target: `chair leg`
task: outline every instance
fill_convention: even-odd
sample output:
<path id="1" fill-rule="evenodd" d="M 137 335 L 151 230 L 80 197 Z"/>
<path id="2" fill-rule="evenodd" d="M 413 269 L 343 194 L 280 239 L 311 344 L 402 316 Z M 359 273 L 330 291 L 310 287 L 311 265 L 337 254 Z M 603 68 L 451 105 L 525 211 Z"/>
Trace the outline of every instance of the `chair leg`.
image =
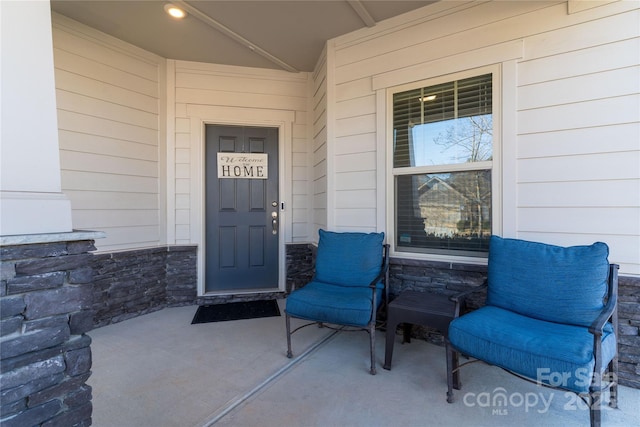
<path id="1" fill-rule="evenodd" d="M 453 389 L 452 356 L 452 351 L 449 344 L 447 340 L 445 343 L 446 358 L 446 362 L 447 390 L 447 403 L 453 403 Z"/>
<path id="2" fill-rule="evenodd" d="M 375 322 L 374 322 L 369 326 L 368 330 L 370 338 L 370 346 L 371 364 L 370 371 L 371 375 L 376 375 L 375 354 Z"/>
<path id="3" fill-rule="evenodd" d="M 616 354 L 609 364 L 607 373 L 610 384 L 610 395 L 609 406 L 612 408 L 617 408 L 618 378 L 618 358 Z"/>
<path id="4" fill-rule="evenodd" d="M 291 342 L 291 335 L 290 316 L 287 314 L 285 314 L 285 318 L 287 337 L 287 356 L 288 358 L 292 358 Z"/>
<path id="5" fill-rule="evenodd" d="M 450 344 L 447 338 L 445 338 L 446 365 L 447 371 L 447 402 L 452 404 L 454 400 L 453 395 L 453 390 L 454 388 L 458 390 L 461 388 L 459 369 L 459 361 L 458 352 L 453 349 Z"/>
<path id="6" fill-rule="evenodd" d="M 594 373 L 589 391 L 590 427 L 601 427 L 601 411 L 602 383 L 602 379 L 600 374 L 595 374 Z"/>
<path id="7" fill-rule="evenodd" d="M 452 354 L 453 379 L 453 388 L 457 390 L 460 390 L 462 385 L 461 384 L 460 377 L 459 362 L 459 358 L 460 354 L 456 351 L 453 351 Z"/>
<path id="8" fill-rule="evenodd" d="M 601 392 L 596 392 L 594 393 L 590 393 L 591 397 L 590 398 L 590 427 L 601 427 L 601 417 L 600 398 Z"/>

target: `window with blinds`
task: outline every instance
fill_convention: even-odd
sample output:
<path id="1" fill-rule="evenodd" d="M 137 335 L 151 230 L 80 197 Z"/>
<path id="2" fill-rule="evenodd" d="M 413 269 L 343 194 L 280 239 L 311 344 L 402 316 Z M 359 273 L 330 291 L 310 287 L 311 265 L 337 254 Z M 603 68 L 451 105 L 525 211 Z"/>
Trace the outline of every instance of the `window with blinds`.
<path id="1" fill-rule="evenodd" d="M 487 252 L 491 228 L 492 185 L 491 180 L 493 153 L 493 108 L 492 73 L 393 93 L 393 165 L 395 201 L 395 222 L 396 250 L 404 251 L 480 256 Z"/>

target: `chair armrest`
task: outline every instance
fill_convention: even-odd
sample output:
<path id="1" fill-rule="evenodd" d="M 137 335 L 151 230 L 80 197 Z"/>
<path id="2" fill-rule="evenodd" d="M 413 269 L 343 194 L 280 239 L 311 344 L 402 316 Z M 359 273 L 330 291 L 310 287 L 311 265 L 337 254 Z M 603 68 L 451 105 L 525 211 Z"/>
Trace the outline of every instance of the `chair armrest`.
<path id="1" fill-rule="evenodd" d="M 454 316 L 455 318 L 459 317 L 461 308 L 464 303 L 467 296 L 478 291 L 488 288 L 488 282 L 486 279 L 483 284 L 479 286 L 473 288 L 453 295 L 449 297 L 449 301 L 450 300 L 455 303 L 455 309 Z"/>
<path id="2" fill-rule="evenodd" d="M 616 307 L 617 303 L 617 296 L 613 297 L 615 298 L 610 298 L 601 313 L 591 325 L 588 329 L 591 334 L 597 335 L 601 335 L 604 327 L 607 321 L 612 315 Z"/>
<path id="3" fill-rule="evenodd" d="M 387 272 L 383 271 L 368 285 L 368 287 L 373 289 L 377 288 L 377 284 L 384 278 L 385 278 L 386 273 Z"/>
<path id="4" fill-rule="evenodd" d="M 457 294 L 452 295 L 448 298 L 453 302 L 458 303 L 462 300 L 468 295 L 484 289 L 488 287 L 488 283 L 485 279 L 485 282 L 481 285 L 465 291 L 463 291 Z"/>
<path id="5" fill-rule="evenodd" d="M 591 334 L 596 335 L 601 335 L 605 324 L 615 313 L 617 305 L 618 293 L 618 282 L 617 271 L 619 267 L 617 264 L 610 264 L 610 271 L 608 281 L 608 299 L 606 304 L 599 316 L 595 320 L 588 329 Z"/>
<path id="6" fill-rule="evenodd" d="M 386 265 L 381 271 L 376 278 L 372 280 L 370 284 L 368 286 L 371 288 L 376 288 L 378 283 L 384 279 L 386 279 L 386 275 L 388 270 L 388 265 Z"/>
<path id="7" fill-rule="evenodd" d="M 380 273 L 370 282 L 369 287 L 376 289 L 377 285 L 381 280 L 385 279 L 385 288 L 387 285 L 387 275 L 389 268 L 389 244 L 383 245 L 384 249 L 383 261 Z"/>

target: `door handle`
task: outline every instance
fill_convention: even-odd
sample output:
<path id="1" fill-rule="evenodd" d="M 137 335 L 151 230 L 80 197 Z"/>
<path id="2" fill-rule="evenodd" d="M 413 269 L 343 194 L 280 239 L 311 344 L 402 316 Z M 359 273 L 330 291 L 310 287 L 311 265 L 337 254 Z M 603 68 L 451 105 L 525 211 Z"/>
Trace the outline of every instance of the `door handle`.
<path id="1" fill-rule="evenodd" d="M 278 220 L 277 222 L 278 213 L 274 211 L 271 215 L 272 217 L 272 234 L 274 234 L 274 235 L 278 233 Z"/>

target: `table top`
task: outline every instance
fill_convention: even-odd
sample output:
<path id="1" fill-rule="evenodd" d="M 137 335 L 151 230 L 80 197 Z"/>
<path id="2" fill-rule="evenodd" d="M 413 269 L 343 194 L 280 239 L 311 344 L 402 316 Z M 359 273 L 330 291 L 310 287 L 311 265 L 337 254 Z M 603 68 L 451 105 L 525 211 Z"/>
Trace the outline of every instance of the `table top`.
<path id="1" fill-rule="evenodd" d="M 389 307 L 390 310 L 396 309 L 417 311 L 426 313 L 454 317 L 455 303 L 449 299 L 446 295 L 409 290 L 405 290 L 397 298 L 390 302 Z"/>

